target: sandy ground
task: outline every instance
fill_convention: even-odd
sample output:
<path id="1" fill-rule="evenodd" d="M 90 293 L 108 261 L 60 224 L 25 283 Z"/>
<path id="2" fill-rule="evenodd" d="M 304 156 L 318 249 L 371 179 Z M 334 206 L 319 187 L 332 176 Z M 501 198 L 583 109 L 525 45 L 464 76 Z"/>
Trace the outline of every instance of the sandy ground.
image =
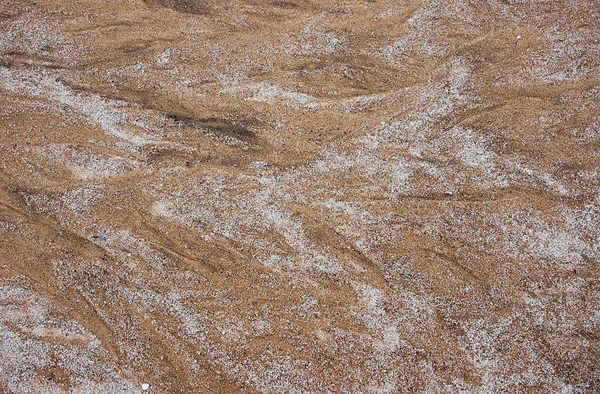
<path id="1" fill-rule="evenodd" d="M 505 1 L 129 0 L 0 0 L 0 393 L 340 393 L 600 393 L 600 2 L 595 0 Z"/>

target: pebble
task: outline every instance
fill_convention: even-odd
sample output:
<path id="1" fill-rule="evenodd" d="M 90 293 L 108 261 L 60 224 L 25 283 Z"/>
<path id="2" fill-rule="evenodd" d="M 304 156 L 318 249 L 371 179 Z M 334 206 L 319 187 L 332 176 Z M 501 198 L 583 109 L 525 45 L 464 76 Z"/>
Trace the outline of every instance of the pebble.
<path id="1" fill-rule="evenodd" d="M 144 391 L 148 390 L 150 386 L 148 385 L 150 384 L 145 383 L 143 384 L 142 385 L 142 390 Z"/>

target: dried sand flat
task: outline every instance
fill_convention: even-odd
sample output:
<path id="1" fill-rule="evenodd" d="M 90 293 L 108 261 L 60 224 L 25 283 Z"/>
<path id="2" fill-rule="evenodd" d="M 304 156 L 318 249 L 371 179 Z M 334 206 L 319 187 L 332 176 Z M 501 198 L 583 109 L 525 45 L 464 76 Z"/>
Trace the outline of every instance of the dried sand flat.
<path id="1" fill-rule="evenodd" d="M 0 0 L 0 393 L 587 393 L 600 392 L 600 3 L 596 0 L 501 1 L 135 0 Z"/>

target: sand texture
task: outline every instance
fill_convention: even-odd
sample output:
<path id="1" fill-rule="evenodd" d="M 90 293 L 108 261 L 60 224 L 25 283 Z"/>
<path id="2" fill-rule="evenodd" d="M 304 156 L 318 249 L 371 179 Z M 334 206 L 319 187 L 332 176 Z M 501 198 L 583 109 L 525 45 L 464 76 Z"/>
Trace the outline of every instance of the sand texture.
<path id="1" fill-rule="evenodd" d="M 295 0 L 0 0 L 0 393 L 600 393 L 600 4 L 599 0 L 363 1 Z"/>

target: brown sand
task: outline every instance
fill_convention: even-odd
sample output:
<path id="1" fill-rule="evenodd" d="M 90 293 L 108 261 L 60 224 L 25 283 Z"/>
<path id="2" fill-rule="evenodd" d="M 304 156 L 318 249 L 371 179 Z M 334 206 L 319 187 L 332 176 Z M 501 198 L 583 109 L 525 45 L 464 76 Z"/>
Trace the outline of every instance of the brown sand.
<path id="1" fill-rule="evenodd" d="M 327 393 L 469 392 L 576 393 L 600 392 L 600 2 L 593 0 L 512 1 L 112 0 L 0 0 L 0 393 L 138 393 L 146 383 L 150 393 Z"/>

